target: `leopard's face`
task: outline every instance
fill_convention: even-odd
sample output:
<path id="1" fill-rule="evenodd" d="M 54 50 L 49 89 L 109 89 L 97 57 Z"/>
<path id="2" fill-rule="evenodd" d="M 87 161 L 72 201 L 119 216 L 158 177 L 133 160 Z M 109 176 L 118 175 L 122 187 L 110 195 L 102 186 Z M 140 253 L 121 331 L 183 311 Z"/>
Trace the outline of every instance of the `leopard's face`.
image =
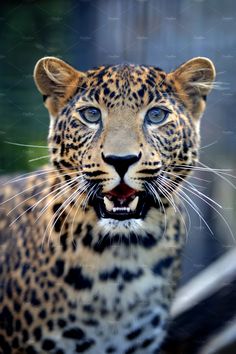
<path id="1" fill-rule="evenodd" d="M 135 219 L 143 220 L 150 209 L 162 207 L 163 200 L 169 202 L 181 183 L 197 160 L 199 140 L 199 119 L 205 107 L 205 98 L 209 91 L 215 74 L 213 64 L 206 58 L 197 58 L 188 62 L 175 71 L 168 74 L 158 68 L 141 66 L 125 65 L 102 67 L 82 73 L 75 70 L 57 58 L 43 58 L 37 65 L 35 71 L 36 84 L 45 96 L 45 103 L 51 115 L 51 123 L 49 135 L 49 143 L 52 162 L 68 183 L 72 202 L 81 197 L 81 204 L 86 203 L 94 208 L 99 219 L 109 219 L 122 221 Z"/>

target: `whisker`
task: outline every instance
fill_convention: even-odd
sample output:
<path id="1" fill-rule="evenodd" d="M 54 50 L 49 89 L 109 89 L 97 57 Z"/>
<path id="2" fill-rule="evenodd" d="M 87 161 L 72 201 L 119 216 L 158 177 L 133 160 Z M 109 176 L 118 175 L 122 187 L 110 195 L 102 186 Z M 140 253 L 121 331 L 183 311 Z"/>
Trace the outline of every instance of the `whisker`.
<path id="1" fill-rule="evenodd" d="M 8 184 L 11 183 L 17 182 L 27 178 L 30 178 L 34 176 L 40 176 L 41 174 L 45 174 L 49 173 L 53 171 L 55 171 L 55 167 L 54 169 L 49 169 L 45 170 L 45 168 L 43 169 L 31 172 L 28 172 L 19 176 L 17 176 L 11 179 L 3 184 L 2 184 L 3 186 Z M 41 172 L 42 171 L 44 172 Z"/>
<path id="2" fill-rule="evenodd" d="M 151 183 L 147 183 L 145 184 L 149 191 L 150 191 L 154 198 L 159 204 L 162 211 L 164 215 L 165 225 L 164 229 L 163 234 L 162 236 L 164 237 L 166 233 L 167 225 L 166 211 L 163 203 L 158 193 L 152 185 Z"/>
<path id="3" fill-rule="evenodd" d="M 75 206 L 78 201 L 83 195 L 80 191 L 77 195 L 76 194 L 74 199 L 73 197 L 73 200 L 68 203 L 71 204 L 75 199 L 75 204 L 72 204 L 61 226 L 60 234 L 59 235 L 59 239 L 60 239 L 62 231 L 64 228 L 64 226 L 71 212 L 75 207 Z M 72 236 L 73 234 L 73 224 L 75 217 L 75 215 L 74 215 L 72 224 L 70 229 L 71 231 Z M 76 208 L 76 213 L 74 214 L 77 214 L 77 212 L 80 207 L 82 203 L 83 199 L 82 200 L 77 209 Z"/>
<path id="4" fill-rule="evenodd" d="M 180 178 L 183 182 L 190 185 L 190 187 L 188 188 L 182 184 L 181 185 L 181 186 L 175 181 L 168 179 L 166 180 L 169 181 L 175 184 L 176 186 L 184 189 L 190 192 L 195 195 L 196 195 L 196 193 L 200 194 L 202 196 L 207 199 L 220 208 L 222 208 L 222 206 L 214 200 L 208 196 L 204 194 L 194 187 L 194 185 L 192 185 L 192 183 L 182 178 Z M 177 177 L 179 176 L 171 173 L 167 173 L 175 177 Z M 165 176 L 162 177 L 165 178 Z"/>
<path id="5" fill-rule="evenodd" d="M 22 213 L 10 223 L 10 227 L 14 225 L 17 220 L 18 220 L 26 213 L 30 210 L 34 210 L 38 204 L 42 202 L 42 200 L 43 200 L 49 196 L 47 195 L 53 194 L 51 193 L 55 193 L 55 191 L 52 191 L 52 192 L 48 194 L 35 203 L 34 205 L 29 207 Z M 35 224 L 38 221 L 39 217 L 35 220 Z M 56 190 L 63 188 L 64 186 L 60 187 Z M 69 188 L 69 187 L 70 186 L 66 187 Z M 59 195 L 55 196 L 58 197 L 58 196 Z"/>
<path id="6" fill-rule="evenodd" d="M 64 172 L 64 169 L 59 169 L 59 170 L 54 168 L 45 170 L 45 167 L 44 169 L 31 172 L 26 173 L 20 176 L 17 176 L 12 179 L 11 180 L 4 183 L 3 185 L 10 184 L 8 183 L 13 183 L 24 180 L 25 179 L 31 178 L 44 175 L 44 174 L 48 174 L 54 172 L 58 172 L 62 171 Z M 81 171 L 79 170 L 71 170 L 74 172 L 61 173 L 60 172 L 60 176 L 69 175 L 71 175 L 75 173 L 79 173 Z"/>
<path id="7" fill-rule="evenodd" d="M 72 185 L 78 180 L 84 177 L 82 176 L 77 176 L 79 177 L 74 177 L 71 181 L 64 183 L 66 184 L 60 187 L 43 197 L 44 198 L 39 201 L 41 202 L 45 199 L 50 195 L 58 191 L 59 189 L 59 192 L 50 200 L 49 201 L 44 207 L 41 211 L 38 217 L 35 222 L 37 222 L 41 216 L 48 208 L 53 202 L 67 192 L 70 187 L 71 189 L 71 185 Z M 61 191 L 62 187 L 64 189 Z M 35 208 L 37 206 L 36 204 Z"/>
<path id="8" fill-rule="evenodd" d="M 16 209 L 21 205 L 32 198 L 33 198 L 41 194 L 46 190 L 51 188 L 52 187 L 51 185 L 49 186 L 44 188 L 38 192 L 32 195 L 30 195 L 30 196 L 19 203 L 12 209 L 6 214 L 9 215 Z M 54 190 L 50 193 L 45 196 L 44 197 L 44 198 L 40 199 L 39 203 L 40 202 L 45 198 L 59 189 L 59 188 L 55 190 Z M 64 181 L 62 181 L 58 183 L 53 185 L 53 187 L 55 187 L 59 185 L 65 184 L 66 182 Z M 29 209 L 32 208 L 33 211 L 34 209 L 34 207 L 32 207 L 30 205 Z M 35 202 L 34 206 L 36 204 Z"/>
<path id="9" fill-rule="evenodd" d="M 73 218 L 71 225 L 71 232 L 73 232 L 73 230 L 75 219 L 78 213 L 79 209 L 82 204 L 84 204 L 85 198 L 86 198 L 85 196 L 77 207 L 74 215 Z M 96 189 L 95 187 L 92 194 L 94 194 L 92 195 L 96 194 L 100 187 L 99 186 L 98 184 Z M 94 186 L 96 186 L 95 184 L 92 188 L 92 190 Z"/>
<path id="10" fill-rule="evenodd" d="M 81 189 L 79 190 L 74 191 L 61 205 L 58 209 L 53 215 L 49 222 L 47 227 L 44 233 L 43 242 L 49 227 L 50 227 L 51 224 L 51 230 L 49 234 L 49 240 L 51 235 L 51 234 L 56 223 L 67 208 L 70 204 L 76 197 L 87 189 L 87 183 L 88 182 L 84 181 L 85 182 Z M 54 219 L 56 213 L 57 215 L 60 211 L 60 214 Z M 53 220 L 53 224 L 52 222 Z"/>
<path id="11" fill-rule="evenodd" d="M 185 165 L 179 165 L 175 164 L 177 165 L 170 165 L 171 167 L 175 167 L 188 170 L 193 170 L 207 172 L 217 172 L 221 174 L 225 174 L 232 171 L 232 169 L 228 169 L 212 168 L 205 165 L 201 167 L 202 166 Z M 231 176 L 235 178 L 236 178 L 236 176 L 230 175 Z M 200 161 L 197 162 L 200 163 Z"/>
<path id="12" fill-rule="evenodd" d="M 173 198 L 173 197 L 170 193 L 169 197 L 165 192 L 167 192 L 162 188 L 161 184 L 159 184 L 161 185 L 157 184 L 157 181 L 153 181 L 153 182 L 156 186 L 156 187 L 160 188 L 160 190 L 163 194 L 164 196 L 169 202 L 172 206 L 176 213 L 176 211 L 175 204 Z"/>
<path id="13" fill-rule="evenodd" d="M 212 235 L 214 235 L 214 234 L 210 227 L 202 215 L 199 208 L 186 193 L 182 190 L 181 189 L 177 190 L 172 188 L 172 192 L 179 196 L 181 198 L 196 212 L 199 217 L 203 222 L 206 226 Z"/>
<path id="14" fill-rule="evenodd" d="M 51 157 L 49 156 L 51 155 L 47 155 L 43 156 L 35 158 L 28 160 L 28 162 L 32 162 L 47 158 Z"/>
<path id="15" fill-rule="evenodd" d="M 236 178 L 236 176 L 232 175 L 226 172 L 233 171 L 230 169 L 214 169 L 207 166 L 200 162 L 197 162 L 203 165 L 203 167 L 196 166 L 180 165 L 172 165 L 172 167 L 175 167 L 187 170 L 197 171 L 204 172 L 209 172 L 213 173 L 230 185 L 234 188 L 232 189 L 236 189 L 236 186 L 227 178 L 225 176 L 232 178 Z"/>
<path id="16" fill-rule="evenodd" d="M 41 181 L 41 182 L 31 186 L 16 194 L 5 200 L 1 203 L 0 204 L 1 205 L 3 205 L 10 201 L 18 196 L 19 196 L 30 190 L 43 184 L 45 184 L 45 181 Z"/>
<path id="17" fill-rule="evenodd" d="M 191 227 L 191 220 L 190 215 L 185 205 L 182 200 L 178 199 L 179 200 L 180 200 L 186 212 L 188 219 L 188 223 L 189 227 L 187 227 L 185 220 L 179 208 L 175 202 L 174 203 L 174 199 L 170 192 L 163 186 L 164 183 L 164 186 L 166 182 L 162 180 L 162 181 L 159 182 L 161 183 L 156 186 L 160 189 L 163 194 L 163 188 L 167 194 L 172 197 L 174 205 L 180 216 L 182 221 L 183 221 L 184 227 L 186 231 L 186 235 L 188 238 L 189 231 Z M 168 185 L 165 186 L 168 187 Z"/>
<path id="18" fill-rule="evenodd" d="M 206 198 L 212 202 L 213 203 L 220 208 L 222 208 L 223 207 L 209 197 L 200 192 L 201 191 L 196 190 L 195 189 L 196 193 L 191 189 L 191 190 L 185 187 L 184 188 L 197 197 L 204 202 L 214 210 L 220 217 L 223 221 L 227 227 L 233 240 L 235 241 L 235 237 L 229 224 L 224 216 L 217 210 L 215 206 L 210 203 L 206 200 L 203 198 Z M 181 186 L 182 188 L 184 187 L 182 186 Z M 172 180 L 171 182 L 173 182 Z"/>
<path id="19" fill-rule="evenodd" d="M 224 173 L 222 173 L 216 169 L 214 169 L 215 174 L 221 178 L 229 184 L 235 189 L 236 189 L 236 186 L 229 180 L 225 177 L 225 175 L 231 177 L 236 178 L 236 176 L 231 175 L 223 172 Z M 210 170 L 211 172 L 212 169 L 206 165 L 199 161 L 200 166 L 201 165 L 208 170 Z M 228 171 L 226 170 L 225 170 L 226 172 Z"/>
<path id="20" fill-rule="evenodd" d="M 218 143 L 218 140 L 216 140 L 206 145 L 200 147 L 199 150 L 202 150 L 212 146 Z"/>
<path id="21" fill-rule="evenodd" d="M 42 146 L 44 145 L 37 145 L 25 144 L 12 142 L 8 141 L 4 141 L 4 143 L 17 146 L 25 147 L 38 148 L 42 148 L 47 149 L 49 148 L 48 145 Z"/>
<path id="22" fill-rule="evenodd" d="M 41 181 L 40 183 L 34 184 L 31 186 L 26 188 L 22 191 L 14 195 L 0 203 L 0 206 L 5 204 L 7 203 L 18 196 L 22 195 L 23 194 L 28 191 L 32 190 L 33 188 L 38 187 L 41 185 L 45 184 L 45 181 Z M 57 176 L 53 176 L 50 178 L 54 178 Z"/>

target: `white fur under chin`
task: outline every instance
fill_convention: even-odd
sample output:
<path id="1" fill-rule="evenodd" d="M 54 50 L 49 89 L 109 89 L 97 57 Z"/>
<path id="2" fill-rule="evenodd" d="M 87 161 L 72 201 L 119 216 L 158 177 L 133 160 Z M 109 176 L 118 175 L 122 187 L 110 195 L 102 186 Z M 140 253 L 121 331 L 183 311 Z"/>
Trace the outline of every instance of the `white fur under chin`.
<path id="1" fill-rule="evenodd" d="M 105 235 L 109 234 L 110 236 L 114 235 L 118 233 L 124 235 L 132 233 L 138 234 L 142 233 L 143 225 L 143 220 L 141 219 L 118 220 L 117 220 L 109 218 L 107 219 L 103 218 L 101 219 L 100 219 L 97 225 L 98 231 L 99 232 L 103 235 Z"/>

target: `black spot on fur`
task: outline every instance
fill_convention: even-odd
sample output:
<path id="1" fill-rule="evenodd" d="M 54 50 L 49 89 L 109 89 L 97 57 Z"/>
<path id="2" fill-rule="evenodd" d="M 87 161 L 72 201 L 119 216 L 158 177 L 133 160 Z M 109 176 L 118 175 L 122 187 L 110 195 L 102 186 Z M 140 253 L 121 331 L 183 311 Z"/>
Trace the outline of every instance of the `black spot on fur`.
<path id="1" fill-rule="evenodd" d="M 156 262 L 152 268 L 153 273 L 156 275 L 162 275 L 164 270 L 164 269 L 168 269 L 172 264 L 174 260 L 173 257 L 169 256 L 164 259 L 160 260 L 157 263 Z"/>
<path id="2" fill-rule="evenodd" d="M 66 326 L 67 322 L 63 319 L 58 319 L 57 324 L 58 322 L 58 326 L 61 328 L 64 328 Z"/>
<path id="3" fill-rule="evenodd" d="M 14 301 L 14 311 L 18 313 L 19 312 L 21 308 L 21 304 L 16 301 Z"/>
<path id="4" fill-rule="evenodd" d="M 84 342 L 80 344 L 76 344 L 76 351 L 77 353 L 81 353 L 86 351 L 88 349 L 93 345 L 95 344 L 94 340 L 88 340 L 84 341 Z"/>
<path id="5" fill-rule="evenodd" d="M 2 335 L 0 335 L 0 347 L 3 351 L 3 353 L 7 353 L 11 354 L 12 352 L 10 345 L 9 345 Z"/>
<path id="6" fill-rule="evenodd" d="M 36 341 L 39 341 L 40 340 L 42 336 L 42 332 L 41 327 L 40 328 L 39 326 L 35 328 L 33 332 L 33 334 L 35 338 Z"/>
<path id="7" fill-rule="evenodd" d="M 139 278 L 143 273 L 143 270 L 141 268 L 136 271 L 137 272 L 132 272 L 128 270 L 123 271 L 122 278 L 123 276 L 124 281 L 130 282 L 134 280 L 135 279 Z"/>
<path id="8" fill-rule="evenodd" d="M 22 339 L 23 343 L 26 343 L 28 341 L 29 337 L 28 331 L 25 329 L 23 329 L 22 334 Z"/>
<path id="9" fill-rule="evenodd" d="M 138 95 L 141 97 L 143 97 L 145 92 L 144 93 L 144 89 L 142 87 L 139 91 L 138 89 Z"/>
<path id="10" fill-rule="evenodd" d="M 55 348 L 55 342 L 53 340 L 49 339 L 45 339 L 43 342 L 42 347 L 43 350 L 51 350 Z"/>
<path id="11" fill-rule="evenodd" d="M 145 339 L 142 343 L 141 348 L 146 348 L 151 345 L 154 341 L 155 338 L 153 337 L 154 338 L 149 338 Z"/>
<path id="12" fill-rule="evenodd" d="M 151 248 L 156 245 L 157 241 L 154 237 L 153 235 L 149 234 L 146 235 L 146 236 L 142 238 L 142 243 L 143 247 L 148 248 L 146 249 Z"/>
<path id="13" fill-rule="evenodd" d="M 0 314 L 0 328 L 5 328 L 7 333 L 9 336 L 12 335 L 13 331 L 13 317 L 7 306 L 5 305 L 2 310 Z"/>
<path id="14" fill-rule="evenodd" d="M 47 326 L 49 330 L 49 331 L 53 331 L 54 325 L 52 320 L 48 320 L 47 322 Z"/>
<path id="15" fill-rule="evenodd" d="M 47 315 L 47 314 L 46 310 L 44 309 L 40 311 L 38 315 L 40 317 L 38 318 L 45 319 Z"/>
<path id="16" fill-rule="evenodd" d="M 73 328 L 72 328 L 63 332 L 63 337 L 72 339 L 79 340 L 83 339 L 85 337 L 85 333 L 84 332 L 81 328 L 77 327 Z"/>
<path id="17" fill-rule="evenodd" d="M 57 277 L 61 277 L 63 275 L 64 271 L 64 261 L 62 260 L 57 260 L 52 268 L 52 270 L 51 270 L 53 275 L 55 275 Z"/>
<path id="18" fill-rule="evenodd" d="M 41 304 L 41 302 L 37 296 L 36 291 L 34 288 L 31 293 L 31 297 L 30 301 L 33 306 L 40 306 Z"/>
<path id="19" fill-rule="evenodd" d="M 125 354 L 133 354 L 137 351 L 138 347 L 135 345 L 134 345 L 130 347 L 125 351 Z"/>
<path id="20" fill-rule="evenodd" d="M 83 322 L 86 326 L 90 326 L 95 327 L 99 325 L 99 322 L 96 320 L 91 318 L 88 320 L 84 320 Z"/>
<path id="21" fill-rule="evenodd" d="M 38 354 L 38 352 L 32 347 L 34 346 L 29 345 L 31 346 L 27 346 L 26 350 L 26 354 Z"/>
<path id="22" fill-rule="evenodd" d="M 127 334 L 126 337 L 128 340 L 133 340 L 137 338 L 142 332 L 144 330 L 141 328 L 139 328 Z"/>
<path id="23" fill-rule="evenodd" d="M 25 310 L 24 315 L 24 317 L 28 325 L 31 325 L 33 321 L 33 318 L 31 314 L 28 310 Z"/>
<path id="24" fill-rule="evenodd" d="M 155 315 L 151 321 L 152 326 L 155 327 L 159 326 L 160 322 L 160 316 L 159 315 Z"/>
<path id="25" fill-rule="evenodd" d="M 62 234 L 64 235 L 61 235 L 60 239 L 60 243 L 62 247 L 62 250 L 65 251 L 67 250 L 67 234 Z"/>
<path id="26" fill-rule="evenodd" d="M 77 290 L 91 289 L 93 284 L 93 281 L 89 278 L 83 275 L 81 267 L 76 267 L 74 268 L 70 268 L 67 274 L 64 279 L 66 283 L 73 287 Z"/>
<path id="27" fill-rule="evenodd" d="M 12 343 L 12 348 L 19 348 L 19 341 L 18 337 L 14 337 L 16 338 L 13 338 Z"/>
<path id="28" fill-rule="evenodd" d="M 18 332 L 21 330 L 21 322 L 18 318 L 15 322 L 15 331 Z"/>
<path id="29" fill-rule="evenodd" d="M 99 274 L 99 278 L 101 281 L 116 280 L 118 277 L 120 273 L 120 269 L 117 267 L 113 267 L 115 268 L 110 271 L 106 271 L 102 272 Z"/>
<path id="30" fill-rule="evenodd" d="M 55 353 L 56 354 L 64 354 L 64 351 L 61 349 L 57 349 Z"/>
<path id="31" fill-rule="evenodd" d="M 94 313 L 94 309 L 91 305 L 87 304 L 83 306 L 83 311 L 84 311 L 91 314 Z"/>

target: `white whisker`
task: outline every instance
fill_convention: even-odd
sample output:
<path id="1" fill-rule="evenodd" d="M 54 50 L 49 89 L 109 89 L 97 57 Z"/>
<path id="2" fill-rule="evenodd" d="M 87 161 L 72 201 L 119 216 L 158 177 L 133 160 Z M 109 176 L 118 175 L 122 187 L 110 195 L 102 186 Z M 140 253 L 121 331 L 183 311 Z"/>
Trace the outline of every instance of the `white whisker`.
<path id="1" fill-rule="evenodd" d="M 32 162 L 47 158 L 51 157 L 49 156 L 51 155 L 47 155 L 43 156 L 35 158 L 28 160 L 28 162 Z"/>
<path id="2" fill-rule="evenodd" d="M 42 146 L 44 145 L 35 145 L 25 144 L 12 142 L 8 141 L 4 141 L 4 143 L 6 143 L 12 145 L 24 147 L 38 148 L 42 148 L 47 149 L 49 148 L 48 145 Z"/>

